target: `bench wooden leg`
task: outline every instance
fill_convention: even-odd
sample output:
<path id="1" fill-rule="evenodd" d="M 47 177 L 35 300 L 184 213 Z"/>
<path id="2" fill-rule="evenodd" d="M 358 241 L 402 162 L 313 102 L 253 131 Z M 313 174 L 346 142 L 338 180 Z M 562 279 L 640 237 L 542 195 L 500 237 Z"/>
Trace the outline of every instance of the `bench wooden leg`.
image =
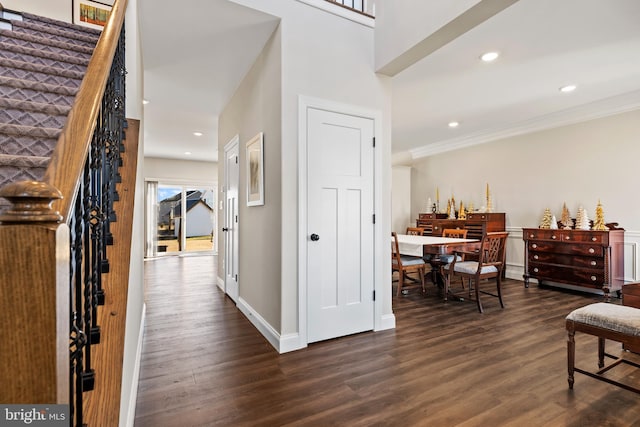
<path id="1" fill-rule="evenodd" d="M 598 366 L 601 370 L 604 366 L 605 348 L 605 338 L 599 337 L 598 338 Z"/>
<path id="2" fill-rule="evenodd" d="M 569 389 L 573 389 L 574 381 L 575 357 L 575 330 L 571 329 L 568 329 L 567 352 L 568 381 Z"/>

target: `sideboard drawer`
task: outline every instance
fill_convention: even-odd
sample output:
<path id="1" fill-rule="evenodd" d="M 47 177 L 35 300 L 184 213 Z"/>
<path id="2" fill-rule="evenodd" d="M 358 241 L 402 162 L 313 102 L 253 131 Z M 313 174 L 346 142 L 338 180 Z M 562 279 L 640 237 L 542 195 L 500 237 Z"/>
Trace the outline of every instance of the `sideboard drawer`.
<path id="1" fill-rule="evenodd" d="M 584 255 L 598 257 L 604 256 L 604 248 L 601 246 L 585 244 L 558 244 L 554 242 L 542 241 L 528 241 L 528 250 L 531 252 L 543 252 L 555 254 L 563 254 Z"/>
<path id="2" fill-rule="evenodd" d="M 528 269 L 529 276 L 539 279 L 545 279 L 565 283 L 575 283 L 589 286 L 602 285 L 605 279 L 603 270 L 578 269 L 568 265 L 558 265 L 542 264 L 531 262 Z"/>
<path id="3" fill-rule="evenodd" d="M 532 251 L 530 254 L 530 261 L 533 262 L 562 265 L 584 268 L 600 269 L 604 268 L 604 259 L 601 257 L 579 256 L 571 254 L 562 254 L 543 252 L 536 252 Z"/>

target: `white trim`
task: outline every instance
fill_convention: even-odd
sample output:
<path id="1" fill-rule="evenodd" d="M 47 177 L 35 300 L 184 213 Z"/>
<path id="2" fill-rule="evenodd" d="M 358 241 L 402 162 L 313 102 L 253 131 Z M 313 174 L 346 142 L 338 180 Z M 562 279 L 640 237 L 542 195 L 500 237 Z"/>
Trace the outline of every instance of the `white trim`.
<path id="1" fill-rule="evenodd" d="M 169 178 L 171 179 L 161 178 L 145 177 L 144 179 L 145 183 L 149 181 L 154 182 L 162 183 L 162 185 L 177 186 L 213 186 L 217 187 L 218 181 L 197 181 L 186 179 L 181 179 Z"/>
<path id="2" fill-rule="evenodd" d="M 227 166 L 228 153 L 233 150 L 236 150 L 238 161 L 238 175 L 237 179 L 238 187 L 237 191 L 238 207 L 238 218 L 237 223 L 239 229 L 240 219 L 241 219 L 239 211 L 240 207 L 240 152 L 240 141 L 239 134 L 236 134 L 224 145 L 223 150 L 224 157 L 223 166 L 223 182 L 222 186 L 223 200 L 223 216 L 222 227 L 230 227 L 227 223 L 227 212 L 229 208 L 227 205 L 227 189 L 229 185 L 229 172 Z M 228 256 L 227 251 L 227 237 L 229 233 L 223 232 L 221 245 L 224 250 L 224 258 L 221 266 L 223 282 L 222 289 L 225 294 L 229 295 L 226 284 L 227 273 L 225 269 Z M 240 254 L 239 241 L 239 235 L 238 238 L 238 245 L 233 256 L 239 258 Z M 240 290 L 240 281 L 238 278 L 238 293 L 237 297 L 239 300 Z M 230 295 L 230 299 L 234 300 Z M 238 232 L 236 229 L 234 233 Z"/>
<path id="3" fill-rule="evenodd" d="M 306 347 L 306 344 L 301 346 L 300 342 L 300 334 L 296 333 L 288 334 L 280 336 L 279 345 L 279 353 L 284 353 L 300 349 Z"/>
<path id="4" fill-rule="evenodd" d="M 640 108 L 640 90 L 622 95 L 616 96 L 593 102 L 577 107 L 537 117 L 517 123 L 507 128 L 493 128 L 458 138 L 443 140 L 409 151 L 413 160 L 446 152 L 516 136 L 578 123 L 632 111 Z"/>
<path id="5" fill-rule="evenodd" d="M 136 409 L 137 395 L 139 383 L 140 370 L 142 354 L 144 331 L 146 320 L 146 304 L 143 304 L 139 333 L 133 372 L 132 377 L 132 382 L 131 391 L 129 397 L 129 406 L 128 404 L 129 411 L 126 417 L 126 427 L 134 427 Z"/>
<path id="6" fill-rule="evenodd" d="M 376 147 L 384 146 L 382 126 L 382 111 L 361 107 L 303 95 L 298 95 L 298 102 L 298 317 L 298 348 L 305 348 L 308 342 L 307 331 L 307 253 L 306 248 L 307 212 L 306 208 L 307 196 L 307 110 L 311 108 L 366 118 L 374 121 L 374 136 L 376 140 Z M 395 317 L 392 313 L 382 316 L 383 309 L 384 269 L 390 270 L 389 245 L 380 243 L 387 243 L 389 238 L 383 239 L 382 221 L 378 220 L 374 226 L 374 290 L 377 296 L 374 302 L 374 332 L 395 327 Z M 374 211 L 378 219 L 382 217 L 383 208 L 382 195 L 383 182 L 382 171 L 382 150 L 377 147 L 374 151 Z M 376 262 L 379 260 L 388 260 L 388 262 Z"/>
<path id="7" fill-rule="evenodd" d="M 224 287 L 225 285 L 224 279 L 219 276 L 217 276 L 217 284 L 218 288 L 222 290 L 222 292 L 226 292 L 225 291 Z"/>
<path id="8" fill-rule="evenodd" d="M 375 28 L 375 19 L 337 5 L 325 0 L 296 0 L 300 2 L 325 11 L 352 21 L 359 24 L 372 28 Z"/>
<path id="9" fill-rule="evenodd" d="M 376 326 L 375 331 L 379 331 L 391 329 L 395 329 L 396 325 L 396 322 L 395 315 L 392 313 L 386 315 L 380 316 L 380 320 Z"/>
<path id="10" fill-rule="evenodd" d="M 239 297 L 237 305 L 238 308 L 245 316 L 258 330 L 277 351 L 279 351 L 280 343 L 280 335 L 260 314 L 249 305 L 243 298 Z"/>

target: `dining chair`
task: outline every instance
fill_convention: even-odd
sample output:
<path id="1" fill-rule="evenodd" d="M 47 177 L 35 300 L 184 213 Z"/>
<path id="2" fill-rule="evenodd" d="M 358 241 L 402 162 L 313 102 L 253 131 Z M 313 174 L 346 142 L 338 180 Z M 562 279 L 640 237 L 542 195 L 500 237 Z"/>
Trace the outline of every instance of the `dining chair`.
<path id="1" fill-rule="evenodd" d="M 398 283 L 396 295 L 399 296 L 402 292 L 406 275 L 410 273 L 418 273 L 422 288 L 422 292 L 426 293 L 425 284 L 425 280 L 424 278 L 426 270 L 426 264 L 422 257 L 408 256 L 400 254 L 398 240 L 396 232 L 392 232 L 392 271 L 398 271 Z"/>
<path id="2" fill-rule="evenodd" d="M 421 227 L 407 227 L 406 232 L 407 235 L 416 235 L 420 236 L 424 235 L 424 233 L 425 229 Z"/>
<path id="3" fill-rule="evenodd" d="M 476 252 L 478 259 L 473 261 L 463 259 L 464 254 L 462 252 L 455 254 L 460 256 L 460 262 L 457 256 L 453 258 L 452 262 L 443 268 L 445 275 L 445 295 L 449 290 L 451 281 L 453 277 L 469 278 L 469 294 L 471 293 L 472 285 L 475 292 L 475 298 L 479 312 L 483 314 L 483 308 L 480 296 L 482 294 L 493 296 L 498 298 L 502 308 L 504 308 L 504 304 L 502 296 L 501 287 L 502 272 L 505 264 L 505 249 L 508 232 L 492 232 L 486 234 L 483 238 L 481 242 L 479 251 Z M 496 279 L 496 293 L 480 290 L 481 281 L 487 279 Z"/>
<path id="4" fill-rule="evenodd" d="M 459 256 L 459 261 L 461 261 L 460 255 L 448 254 L 443 254 L 441 255 L 426 255 L 425 260 L 430 263 L 432 270 L 432 279 L 434 284 L 443 283 L 443 270 L 444 266 L 449 265 L 455 256 Z M 468 229 L 444 229 L 442 232 L 442 237 L 459 238 L 467 238 Z M 464 288 L 464 281 L 463 286 Z"/>

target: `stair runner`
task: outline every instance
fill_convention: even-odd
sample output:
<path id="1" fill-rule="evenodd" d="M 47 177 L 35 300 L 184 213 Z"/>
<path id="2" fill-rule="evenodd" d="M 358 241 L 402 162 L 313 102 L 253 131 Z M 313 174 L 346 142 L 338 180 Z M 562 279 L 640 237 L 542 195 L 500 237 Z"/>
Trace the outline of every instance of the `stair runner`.
<path id="1" fill-rule="evenodd" d="M 21 19 L 9 19 L 11 29 L 0 29 L 0 188 L 9 183 L 24 180 L 41 180 L 43 176 L 58 138 L 64 125 L 100 34 L 100 31 L 26 13 L 8 13 L 5 9 L 4 17 Z M 8 205 L 7 201 L 0 197 L 0 210 Z M 4 14 L 0 7 L 0 18 Z"/>

